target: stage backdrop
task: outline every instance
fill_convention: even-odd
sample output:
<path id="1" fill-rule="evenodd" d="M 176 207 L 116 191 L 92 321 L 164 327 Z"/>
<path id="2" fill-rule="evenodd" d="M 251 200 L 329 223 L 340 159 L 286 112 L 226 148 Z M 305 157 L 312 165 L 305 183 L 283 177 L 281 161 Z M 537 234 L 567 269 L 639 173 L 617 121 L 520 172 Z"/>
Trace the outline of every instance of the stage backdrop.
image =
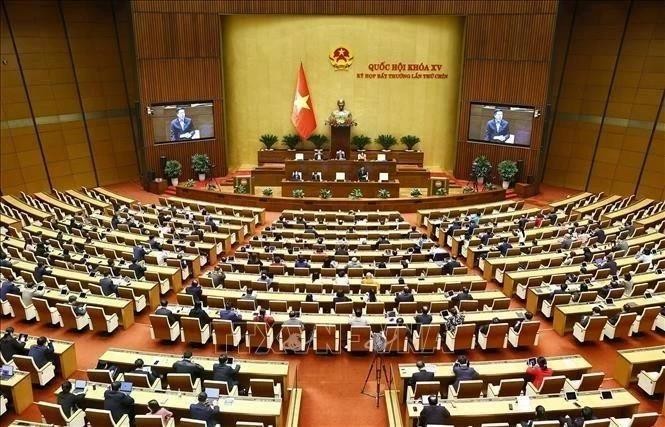
<path id="1" fill-rule="evenodd" d="M 455 164 L 456 132 L 464 23 L 464 18 L 456 16 L 421 17 L 409 16 L 264 16 L 237 15 L 222 17 L 222 56 L 224 77 L 228 166 L 232 170 L 254 166 L 257 160 L 256 151 L 263 146 L 259 141 L 260 134 L 271 133 L 280 136 L 295 131 L 290 119 L 298 68 L 301 60 L 305 70 L 317 120 L 316 133 L 330 134 L 324 122 L 339 98 L 343 98 L 358 123 L 351 134 L 364 134 L 374 139 L 378 134 L 391 133 L 397 138 L 409 134 L 420 136 L 421 142 L 417 148 L 425 152 L 425 166 L 435 170 L 452 170 Z M 441 70 L 418 71 L 407 69 L 401 72 L 413 78 L 378 78 L 379 73 L 398 74 L 398 70 L 369 69 L 370 64 L 442 64 Z M 337 46 L 348 48 L 354 60 L 347 71 L 335 71 L 327 57 Z M 423 74 L 439 74 L 438 78 L 414 78 L 416 72 Z M 370 79 L 366 74 L 377 75 Z M 401 144 L 394 148 L 404 149 Z"/>

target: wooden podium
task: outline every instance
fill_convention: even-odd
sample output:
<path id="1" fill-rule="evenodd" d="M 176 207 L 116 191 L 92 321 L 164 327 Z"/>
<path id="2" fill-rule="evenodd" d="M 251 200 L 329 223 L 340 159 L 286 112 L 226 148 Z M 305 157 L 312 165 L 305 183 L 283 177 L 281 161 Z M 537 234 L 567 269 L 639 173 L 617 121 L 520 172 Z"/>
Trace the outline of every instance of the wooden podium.
<path id="1" fill-rule="evenodd" d="M 345 153 L 346 159 L 350 159 L 350 132 L 351 126 L 330 126 L 331 134 L 330 154 L 330 158 L 333 159 L 336 157 L 336 152 L 342 149 Z"/>

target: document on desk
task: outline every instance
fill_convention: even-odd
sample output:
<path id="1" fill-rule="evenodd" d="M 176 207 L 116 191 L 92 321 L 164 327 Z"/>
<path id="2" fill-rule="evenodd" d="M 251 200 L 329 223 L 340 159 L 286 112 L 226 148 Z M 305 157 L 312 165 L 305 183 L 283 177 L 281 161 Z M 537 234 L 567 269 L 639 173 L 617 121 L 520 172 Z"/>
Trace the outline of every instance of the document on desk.
<path id="1" fill-rule="evenodd" d="M 517 399 L 517 410 L 521 412 L 524 411 L 532 411 L 531 405 L 530 402 L 530 397 L 528 396 L 518 396 Z"/>
<path id="2" fill-rule="evenodd" d="M 434 364 L 426 364 L 424 368 L 425 371 L 433 373 L 436 373 L 437 368 L 436 367 Z"/>

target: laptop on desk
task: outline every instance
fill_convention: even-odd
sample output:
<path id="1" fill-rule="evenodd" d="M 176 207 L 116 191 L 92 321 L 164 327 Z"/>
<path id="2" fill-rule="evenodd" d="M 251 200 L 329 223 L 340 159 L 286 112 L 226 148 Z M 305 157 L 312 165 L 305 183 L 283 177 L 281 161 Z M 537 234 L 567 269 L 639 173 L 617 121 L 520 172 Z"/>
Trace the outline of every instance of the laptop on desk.
<path id="1" fill-rule="evenodd" d="M 121 382 L 120 389 L 119 391 L 127 395 L 129 395 L 131 392 L 133 388 L 133 384 L 134 383 L 122 381 L 124 382 Z"/>
<path id="2" fill-rule="evenodd" d="M 207 401 L 211 403 L 212 403 L 216 402 L 219 398 L 220 394 L 219 389 L 215 388 L 205 388 L 205 392 L 207 396 Z"/>
<path id="3" fill-rule="evenodd" d="M 74 386 L 73 392 L 74 394 L 83 393 L 85 392 L 86 384 L 87 386 L 87 381 L 83 380 L 76 380 Z"/>

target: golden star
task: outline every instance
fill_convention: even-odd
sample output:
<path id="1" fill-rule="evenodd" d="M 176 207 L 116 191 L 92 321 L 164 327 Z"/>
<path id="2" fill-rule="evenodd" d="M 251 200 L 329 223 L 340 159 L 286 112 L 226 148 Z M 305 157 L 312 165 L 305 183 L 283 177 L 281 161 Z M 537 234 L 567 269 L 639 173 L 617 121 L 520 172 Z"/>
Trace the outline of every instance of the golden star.
<path id="1" fill-rule="evenodd" d="M 305 96 L 306 97 L 301 96 L 299 92 L 297 90 L 296 93 L 296 97 L 294 101 L 294 105 L 299 113 L 299 111 L 304 108 L 310 109 L 310 108 L 307 102 L 308 102 L 309 95 Z"/>

